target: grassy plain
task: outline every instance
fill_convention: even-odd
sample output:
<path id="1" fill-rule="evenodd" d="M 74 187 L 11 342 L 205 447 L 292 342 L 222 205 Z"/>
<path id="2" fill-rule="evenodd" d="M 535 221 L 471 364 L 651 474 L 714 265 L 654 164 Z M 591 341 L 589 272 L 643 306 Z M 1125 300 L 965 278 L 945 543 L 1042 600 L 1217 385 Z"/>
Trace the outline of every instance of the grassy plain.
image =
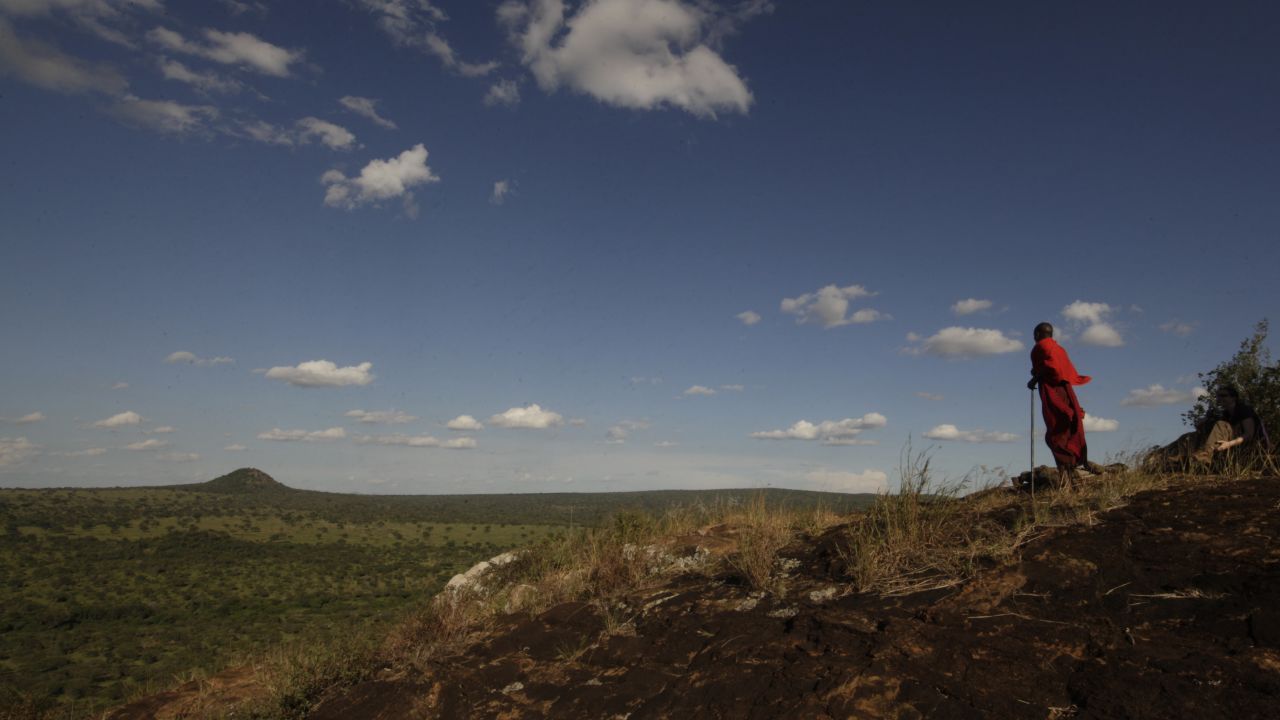
<path id="1" fill-rule="evenodd" d="M 452 575 L 508 548 L 543 543 L 563 535 L 570 525 L 589 526 L 620 510 L 658 511 L 677 505 L 735 502 L 748 492 L 684 492 L 461 496 L 367 496 L 296 491 L 246 469 L 204 484 L 155 488 L 0 490 L 0 708 L 24 706 L 36 717 L 50 709 L 58 717 L 82 717 L 136 695 L 209 673 L 290 643 L 323 644 L 336 637 L 379 636 L 438 591 Z M 866 497 L 771 491 L 771 502 L 848 509 L 866 502 Z"/>

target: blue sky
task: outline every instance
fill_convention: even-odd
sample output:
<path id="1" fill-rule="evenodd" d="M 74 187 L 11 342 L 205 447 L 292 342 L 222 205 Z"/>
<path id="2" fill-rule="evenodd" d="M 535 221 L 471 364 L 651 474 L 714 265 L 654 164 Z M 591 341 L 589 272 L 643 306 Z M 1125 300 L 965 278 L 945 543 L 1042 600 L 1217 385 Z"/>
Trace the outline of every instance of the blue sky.
<path id="1" fill-rule="evenodd" d="M 1018 471 L 1027 464 L 1029 330 L 1044 319 L 1055 323 L 1078 368 L 1096 379 L 1080 390 L 1094 460 L 1173 439 L 1203 371 L 1224 360 L 1276 304 L 1280 83 L 1274 39 L 1280 12 L 1267 3 L 1239 4 L 1230 14 L 1191 4 L 872 3 L 696 2 L 692 0 L 215 2 L 0 0 L 0 326 L 0 486 L 120 485 L 197 481 L 251 464 L 298 488 L 404 493 L 581 491 L 772 486 L 860 491 L 894 486 L 899 454 L 909 437 L 952 479 L 980 466 Z"/>

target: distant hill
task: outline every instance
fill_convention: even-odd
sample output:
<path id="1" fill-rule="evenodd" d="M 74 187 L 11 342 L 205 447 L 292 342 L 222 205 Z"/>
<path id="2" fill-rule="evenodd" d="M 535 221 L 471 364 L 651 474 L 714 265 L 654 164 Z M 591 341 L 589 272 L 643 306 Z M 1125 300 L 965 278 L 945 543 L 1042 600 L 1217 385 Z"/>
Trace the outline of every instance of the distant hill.
<path id="1" fill-rule="evenodd" d="M 167 486 L 167 488 L 201 492 L 235 495 L 249 495 L 278 494 L 300 492 L 277 481 L 265 472 L 255 468 L 240 468 L 230 473 L 202 483 Z"/>

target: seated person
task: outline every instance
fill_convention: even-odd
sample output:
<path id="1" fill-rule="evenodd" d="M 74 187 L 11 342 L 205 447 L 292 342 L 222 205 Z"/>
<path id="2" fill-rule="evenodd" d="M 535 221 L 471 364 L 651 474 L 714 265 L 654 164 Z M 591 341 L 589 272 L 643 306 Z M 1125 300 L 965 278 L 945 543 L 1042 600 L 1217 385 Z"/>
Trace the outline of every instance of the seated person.
<path id="1" fill-rule="evenodd" d="M 1266 448 L 1268 444 L 1262 421 L 1251 406 L 1240 400 L 1238 389 L 1226 384 L 1218 390 L 1216 396 L 1217 409 L 1209 412 L 1194 432 L 1184 434 L 1174 442 L 1153 452 L 1151 458 L 1166 464 L 1207 466 L 1218 456 L 1235 447 L 1243 445 Z"/>

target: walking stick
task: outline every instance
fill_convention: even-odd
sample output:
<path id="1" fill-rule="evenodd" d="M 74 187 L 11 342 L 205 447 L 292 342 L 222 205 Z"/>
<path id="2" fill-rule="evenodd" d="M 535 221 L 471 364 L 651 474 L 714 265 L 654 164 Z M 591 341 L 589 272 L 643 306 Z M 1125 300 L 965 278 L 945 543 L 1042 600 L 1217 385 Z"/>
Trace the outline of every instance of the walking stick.
<path id="1" fill-rule="evenodd" d="M 1030 412 L 1029 416 L 1030 422 L 1029 438 L 1030 456 L 1030 469 L 1031 491 L 1032 504 L 1034 509 L 1035 494 L 1034 492 L 1036 480 L 1035 471 L 1035 398 L 1035 389 L 1030 389 Z"/>

